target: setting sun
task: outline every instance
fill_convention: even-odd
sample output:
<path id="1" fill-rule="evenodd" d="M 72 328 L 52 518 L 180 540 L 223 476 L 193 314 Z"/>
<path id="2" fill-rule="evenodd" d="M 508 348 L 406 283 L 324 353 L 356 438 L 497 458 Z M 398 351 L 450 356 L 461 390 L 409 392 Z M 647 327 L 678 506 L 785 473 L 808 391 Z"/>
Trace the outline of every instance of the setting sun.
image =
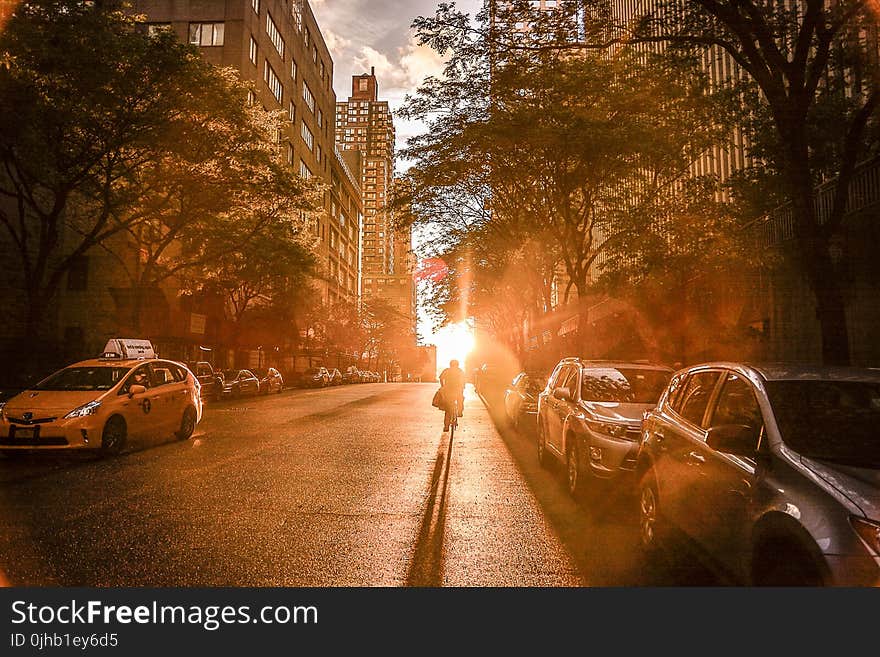
<path id="1" fill-rule="evenodd" d="M 449 366 L 450 360 L 455 359 L 459 360 L 460 364 L 464 369 L 466 356 L 474 349 L 474 339 L 473 330 L 465 321 L 460 323 L 452 324 L 444 327 L 433 336 L 432 341 L 437 347 L 437 362 L 438 372 Z"/>

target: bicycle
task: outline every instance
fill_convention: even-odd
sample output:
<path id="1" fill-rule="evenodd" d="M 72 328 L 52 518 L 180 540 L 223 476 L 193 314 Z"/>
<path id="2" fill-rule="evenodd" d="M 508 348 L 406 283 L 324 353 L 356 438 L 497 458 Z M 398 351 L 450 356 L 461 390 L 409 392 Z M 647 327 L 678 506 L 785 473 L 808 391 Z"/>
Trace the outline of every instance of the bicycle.
<path id="1" fill-rule="evenodd" d="M 449 424 L 450 430 L 450 441 L 454 436 L 455 430 L 458 424 L 459 410 L 459 403 L 458 399 L 454 399 L 452 407 L 452 416 L 451 420 Z"/>

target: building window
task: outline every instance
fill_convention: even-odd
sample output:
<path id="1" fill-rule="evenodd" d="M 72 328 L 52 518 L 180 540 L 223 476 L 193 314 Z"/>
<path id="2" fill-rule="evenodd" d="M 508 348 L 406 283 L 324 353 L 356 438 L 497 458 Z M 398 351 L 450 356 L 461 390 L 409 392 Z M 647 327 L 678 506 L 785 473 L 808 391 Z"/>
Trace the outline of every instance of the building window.
<path id="1" fill-rule="evenodd" d="M 291 13 L 293 17 L 295 25 L 297 30 L 302 30 L 302 0 L 291 0 Z"/>
<path id="2" fill-rule="evenodd" d="M 190 23 L 189 28 L 189 43 L 193 45 L 202 46 L 220 46 L 224 45 L 224 23 Z"/>
<path id="3" fill-rule="evenodd" d="M 322 160 L 322 150 L 320 145 L 316 145 L 316 160 L 319 164 Z"/>
<path id="4" fill-rule="evenodd" d="M 256 102 L 256 95 L 253 90 L 249 90 L 247 96 L 247 102 L 248 106 L 253 106 Z"/>
<path id="5" fill-rule="evenodd" d="M 286 150 L 287 150 L 287 163 L 292 165 L 294 162 L 294 150 L 293 145 L 288 142 Z"/>
<path id="6" fill-rule="evenodd" d="M 320 63 L 320 74 L 322 81 L 325 79 L 325 65 L 323 61 L 323 59 Z"/>
<path id="7" fill-rule="evenodd" d="M 366 78 L 362 78 L 358 80 L 358 85 L 359 91 L 364 92 L 368 91 L 368 81 Z"/>
<path id="8" fill-rule="evenodd" d="M 314 139 L 313 134 L 304 121 L 301 124 L 301 135 L 303 140 L 306 144 L 310 151 L 314 149 Z"/>
<path id="9" fill-rule="evenodd" d="M 319 127 L 323 127 L 323 113 L 321 109 L 318 109 L 317 114 L 317 122 Z"/>
<path id="10" fill-rule="evenodd" d="M 259 15 L 260 5 L 260 0 L 251 0 L 251 5 L 253 10 L 255 14 Z"/>
<path id="11" fill-rule="evenodd" d="M 265 63 L 264 79 L 276 100 L 280 103 L 283 96 L 283 86 L 280 80 L 272 68 L 267 60 Z"/>
<path id="12" fill-rule="evenodd" d="M 311 41 L 311 37 L 309 29 L 305 29 L 303 34 L 305 47 L 308 51 Z"/>
<path id="13" fill-rule="evenodd" d="M 312 55 L 313 61 L 316 65 L 318 62 L 318 54 L 317 47 L 313 46 L 312 51 Z"/>
<path id="14" fill-rule="evenodd" d="M 294 81 L 296 81 L 298 73 L 298 69 L 296 61 L 292 59 L 291 64 L 291 76 Z"/>
<path id="15" fill-rule="evenodd" d="M 305 102 L 309 109 L 314 113 L 315 109 L 315 100 L 313 94 L 308 86 L 304 81 L 302 95 Z"/>
<path id="16" fill-rule="evenodd" d="M 258 47 L 256 40 L 251 36 L 250 38 L 249 55 L 251 63 L 256 66 L 257 65 Z"/>
<path id="17" fill-rule="evenodd" d="M 267 11 L 266 31 L 276 50 L 283 60 L 285 51 L 285 43 L 277 27 L 270 14 Z"/>
<path id="18" fill-rule="evenodd" d="M 289 103 L 289 112 L 288 110 L 289 118 L 291 123 L 295 122 L 296 116 L 296 108 L 294 102 L 291 100 Z"/>

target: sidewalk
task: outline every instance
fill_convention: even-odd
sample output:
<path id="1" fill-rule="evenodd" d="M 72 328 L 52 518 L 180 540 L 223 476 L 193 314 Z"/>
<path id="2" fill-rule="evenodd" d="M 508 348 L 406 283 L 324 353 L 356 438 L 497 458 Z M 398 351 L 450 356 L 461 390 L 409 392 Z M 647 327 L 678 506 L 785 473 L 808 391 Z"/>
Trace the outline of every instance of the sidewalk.
<path id="1" fill-rule="evenodd" d="M 411 571 L 409 584 L 435 586 L 577 586 L 583 584 L 571 559 L 545 518 L 543 512 L 517 468 L 503 440 L 498 434 L 482 401 L 469 385 L 466 391 L 464 414 L 455 433 L 450 454 L 448 434 L 444 434 L 439 448 L 432 489 L 416 553 L 416 563 Z"/>

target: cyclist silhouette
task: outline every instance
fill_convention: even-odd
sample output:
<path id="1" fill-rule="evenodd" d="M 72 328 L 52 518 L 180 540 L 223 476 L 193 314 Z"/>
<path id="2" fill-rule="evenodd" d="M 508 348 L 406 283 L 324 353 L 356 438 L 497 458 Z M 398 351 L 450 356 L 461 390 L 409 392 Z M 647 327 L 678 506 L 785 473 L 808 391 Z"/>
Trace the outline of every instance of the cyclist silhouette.
<path id="1" fill-rule="evenodd" d="M 465 380 L 465 376 L 463 371 L 459 366 L 458 360 L 454 359 L 450 361 L 449 368 L 444 369 L 439 378 L 444 401 L 444 432 L 449 430 L 454 416 L 453 414 L 454 402 L 458 401 L 458 417 L 463 416 L 463 407 Z"/>

